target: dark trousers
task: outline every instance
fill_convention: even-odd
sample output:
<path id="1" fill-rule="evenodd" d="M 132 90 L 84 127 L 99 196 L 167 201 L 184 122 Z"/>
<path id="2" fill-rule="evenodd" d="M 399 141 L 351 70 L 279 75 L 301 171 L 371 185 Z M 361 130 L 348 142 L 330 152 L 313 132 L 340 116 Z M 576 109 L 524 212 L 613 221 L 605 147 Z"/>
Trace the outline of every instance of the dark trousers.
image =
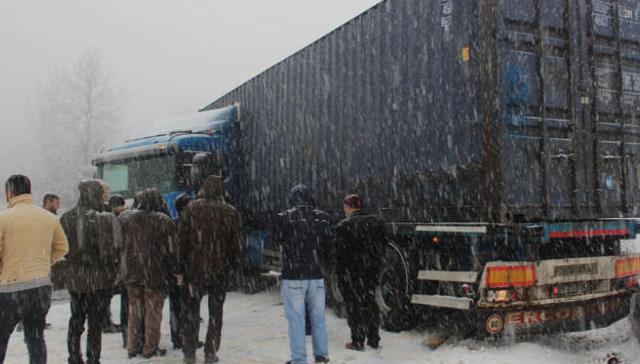
<path id="1" fill-rule="evenodd" d="M 347 313 L 347 322 L 351 332 L 352 343 L 363 345 L 366 338 L 369 345 L 376 347 L 379 343 L 380 339 L 379 332 L 379 309 L 375 297 L 375 291 L 376 287 L 374 283 L 370 281 L 370 277 L 345 279 L 340 285 L 344 300 Z"/>
<path id="2" fill-rule="evenodd" d="M 183 352 L 186 358 L 194 358 L 196 352 L 198 341 L 198 331 L 200 319 L 200 304 L 203 296 L 208 294 L 209 323 L 204 348 L 205 356 L 215 356 L 220 347 L 222 326 L 223 306 L 226 295 L 226 285 L 210 285 L 212 286 L 198 288 L 190 287 L 185 287 L 183 297 L 182 313 L 183 333 Z"/>
<path id="3" fill-rule="evenodd" d="M 126 287 L 122 287 L 120 293 L 121 297 L 120 314 L 120 323 L 123 341 L 123 347 L 126 348 L 128 341 L 127 337 L 128 323 L 129 312 L 128 301 L 128 292 Z"/>
<path id="4" fill-rule="evenodd" d="M 25 342 L 28 348 L 30 364 L 46 364 L 47 360 L 47 355 L 46 344 L 44 338 L 45 319 L 51 304 L 51 299 L 52 287 L 46 286 L 33 289 L 12 293 L 0 293 L 0 364 L 4 363 L 9 339 L 16 325 L 21 321 L 23 322 Z"/>
<path id="5" fill-rule="evenodd" d="M 171 340 L 174 348 L 182 348 L 182 328 L 181 317 L 182 297 L 183 287 L 175 285 L 170 288 L 169 293 L 170 316 L 170 320 Z"/>
<path id="6" fill-rule="evenodd" d="M 87 322 L 88 329 L 86 351 L 88 364 L 97 364 L 100 362 L 102 329 L 105 325 L 106 309 L 107 300 L 110 294 L 109 290 L 102 290 L 89 293 L 70 292 L 71 302 L 71 317 L 69 322 L 67 342 L 69 354 L 69 364 L 83 363 L 81 349 L 81 337 L 84 331 L 85 321 Z"/>

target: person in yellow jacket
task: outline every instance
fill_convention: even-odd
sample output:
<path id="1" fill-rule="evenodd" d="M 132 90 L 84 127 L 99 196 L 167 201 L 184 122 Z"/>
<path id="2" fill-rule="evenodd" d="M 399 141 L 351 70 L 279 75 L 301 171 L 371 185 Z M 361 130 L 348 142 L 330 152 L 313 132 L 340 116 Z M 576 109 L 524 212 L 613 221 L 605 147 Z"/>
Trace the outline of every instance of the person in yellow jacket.
<path id="1" fill-rule="evenodd" d="M 52 265 L 63 258 L 68 253 L 68 242 L 58 218 L 51 213 L 35 205 L 31 195 L 31 184 L 28 177 L 21 175 L 13 175 L 6 181 L 5 188 L 9 209 L 0 214 L 0 364 L 4 363 L 9 338 L 18 322 L 23 321 L 25 340 L 29 351 L 30 363 L 36 364 L 47 363 L 47 354 L 44 333 L 45 319 L 51 303 L 52 284 L 49 276 Z"/>

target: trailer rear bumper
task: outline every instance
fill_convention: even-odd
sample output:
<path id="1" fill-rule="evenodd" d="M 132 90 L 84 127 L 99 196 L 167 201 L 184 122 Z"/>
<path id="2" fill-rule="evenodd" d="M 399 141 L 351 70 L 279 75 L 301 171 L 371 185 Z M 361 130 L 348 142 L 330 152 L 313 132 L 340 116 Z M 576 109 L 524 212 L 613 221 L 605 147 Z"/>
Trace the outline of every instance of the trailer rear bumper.
<path id="1" fill-rule="evenodd" d="M 476 319 L 478 331 L 491 336 L 514 335 L 518 336 L 534 334 L 574 331 L 582 331 L 607 326 L 627 316 L 630 310 L 630 300 L 633 290 L 620 290 L 607 295 L 592 296 L 586 299 L 577 299 L 555 303 L 550 303 L 534 305 L 517 305 L 512 307 L 498 304 L 479 306 L 469 312 Z"/>

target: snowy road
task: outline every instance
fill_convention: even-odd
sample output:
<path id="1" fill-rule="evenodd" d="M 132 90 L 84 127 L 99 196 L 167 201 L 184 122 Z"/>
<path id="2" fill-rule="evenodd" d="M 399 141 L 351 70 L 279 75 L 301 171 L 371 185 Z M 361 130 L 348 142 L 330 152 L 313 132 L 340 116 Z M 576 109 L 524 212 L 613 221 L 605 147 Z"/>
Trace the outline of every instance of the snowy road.
<path id="1" fill-rule="evenodd" d="M 445 344 L 436 351 L 431 351 L 421 344 L 429 332 L 410 332 L 399 334 L 381 332 L 383 348 L 379 351 L 349 352 L 342 349 L 349 336 L 345 320 L 338 319 L 330 311 L 328 318 L 331 363 L 352 364 L 405 363 L 480 364 L 494 364 L 573 363 L 578 364 L 605 363 L 607 354 L 612 352 L 619 353 L 624 363 L 640 363 L 640 346 L 631 333 L 628 321 L 624 320 L 608 328 L 581 333 L 559 335 L 539 339 L 533 342 L 505 344 L 486 343 L 470 340 Z M 267 292 L 254 295 L 229 293 L 225 307 L 222 349 L 219 354 L 221 363 L 246 363 L 283 364 L 288 358 L 288 343 L 283 308 L 277 295 Z M 67 361 L 66 332 L 69 309 L 68 303 L 57 303 L 52 306 L 48 318 L 53 327 L 46 331 L 50 364 L 63 364 Z M 128 360 L 125 350 L 121 348 L 121 336 L 115 334 L 103 335 L 103 364 L 128 363 L 132 364 L 161 363 L 182 363 L 182 352 L 170 350 L 165 358 L 144 360 L 140 359 Z M 5 364 L 20 364 L 29 362 L 20 332 L 13 334 Z M 168 323 L 166 318 L 163 325 L 162 347 L 171 348 Z M 115 297 L 112 303 L 114 316 L 118 317 L 119 298 Z M 166 303 L 164 318 L 169 317 Z M 199 351 L 199 363 L 204 359 Z M 203 317 L 207 317 L 202 304 Z M 203 324 L 201 336 L 205 336 Z"/>

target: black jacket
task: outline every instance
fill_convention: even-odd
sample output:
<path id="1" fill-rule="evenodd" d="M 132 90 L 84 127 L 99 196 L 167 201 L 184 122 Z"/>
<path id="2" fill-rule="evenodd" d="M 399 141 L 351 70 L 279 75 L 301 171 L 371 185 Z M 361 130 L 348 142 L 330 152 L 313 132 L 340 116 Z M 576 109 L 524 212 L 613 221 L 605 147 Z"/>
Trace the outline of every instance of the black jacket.
<path id="1" fill-rule="evenodd" d="M 336 253 L 336 273 L 341 277 L 352 279 L 376 280 L 384 255 L 387 243 L 385 226 L 383 221 L 376 215 L 362 211 L 355 211 L 351 216 L 343 220 L 337 225 L 336 232 L 335 255 Z"/>
<path id="2" fill-rule="evenodd" d="M 101 212 L 103 207 L 102 200 L 103 187 L 99 181 L 91 180 L 79 183 L 80 198 L 76 207 L 61 216 L 61 223 L 69 242 L 69 251 L 65 260 L 60 262 L 54 270 L 55 281 L 61 286 L 73 292 L 90 292 L 112 288 L 115 283 L 118 265 L 117 242 L 119 235 L 119 227 L 113 213 Z"/>
<path id="3" fill-rule="evenodd" d="M 293 280 L 322 279 L 324 275 L 329 248 L 332 238 L 330 221 L 329 216 L 326 212 L 313 208 L 314 203 L 306 186 L 300 185 L 293 188 L 289 195 L 289 201 L 292 208 L 279 214 L 279 220 L 278 224 L 279 232 L 278 240 L 282 243 L 283 253 L 283 260 L 282 279 Z"/>

